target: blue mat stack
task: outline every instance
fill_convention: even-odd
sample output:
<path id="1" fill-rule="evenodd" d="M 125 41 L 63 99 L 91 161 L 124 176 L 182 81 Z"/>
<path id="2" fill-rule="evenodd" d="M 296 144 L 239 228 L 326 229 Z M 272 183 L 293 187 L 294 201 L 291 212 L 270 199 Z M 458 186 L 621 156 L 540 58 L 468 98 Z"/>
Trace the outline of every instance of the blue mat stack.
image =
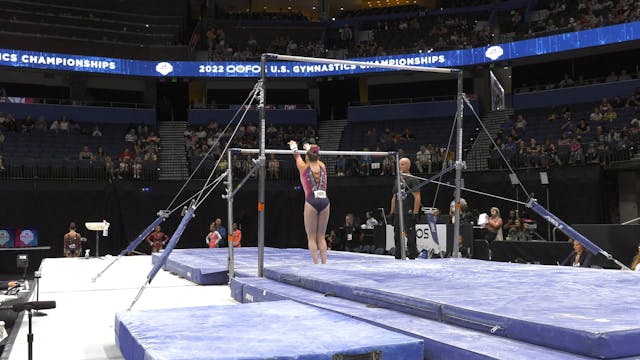
<path id="1" fill-rule="evenodd" d="M 312 266 L 305 250 L 284 250 L 268 249 L 265 253 L 265 278 L 255 278 L 257 262 L 255 249 L 242 249 L 237 254 L 237 272 L 245 277 L 236 277 L 231 285 L 232 296 L 241 303 L 268 302 L 278 304 L 283 300 L 291 300 L 328 311 L 345 315 L 376 326 L 422 340 L 424 359 L 531 359 L 640 358 L 640 303 L 636 299 L 640 277 L 638 273 L 609 270 L 500 263 L 463 259 L 396 261 L 391 258 L 331 252 L 329 265 Z M 202 257 L 222 268 L 226 267 L 226 250 L 204 249 L 207 255 Z M 195 248 L 175 258 L 199 257 Z M 197 269 L 197 264 L 184 262 L 179 265 L 184 268 Z"/>

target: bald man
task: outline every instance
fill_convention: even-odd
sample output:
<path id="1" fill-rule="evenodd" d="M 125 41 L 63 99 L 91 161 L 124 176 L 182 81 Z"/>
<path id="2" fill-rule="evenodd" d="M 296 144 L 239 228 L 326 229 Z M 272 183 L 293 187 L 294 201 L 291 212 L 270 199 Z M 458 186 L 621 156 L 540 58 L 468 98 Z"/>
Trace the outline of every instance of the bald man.
<path id="1" fill-rule="evenodd" d="M 401 176 L 401 190 L 403 194 L 402 205 L 402 209 L 404 216 L 404 229 L 400 229 L 399 216 L 397 209 L 397 205 L 396 196 L 398 191 L 397 184 L 394 184 L 393 195 L 391 200 L 390 213 L 393 217 L 394 224 L 395 258 L 400 260 L 401 256 L 401 233 L 405 232 L 407 239 L 407 257 L 414 260 L 418 254 L 415 233 L 415 226 L 421 205 L 421 195 L 419 190 L 412 192 L 408 191 L 418 184 L 418 180 L 412 177 L 402 176 L 404 174 L 410 174 L 411 161 L 407 158 L 403 158 L 399 160 L 399 165 Z"/>

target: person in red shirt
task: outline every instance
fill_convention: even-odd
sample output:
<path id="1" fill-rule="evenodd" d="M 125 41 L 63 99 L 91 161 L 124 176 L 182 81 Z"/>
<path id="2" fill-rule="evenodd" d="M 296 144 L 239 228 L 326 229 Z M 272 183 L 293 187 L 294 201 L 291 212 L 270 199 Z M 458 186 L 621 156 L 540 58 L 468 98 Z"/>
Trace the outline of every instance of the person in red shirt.
<path id="1" fill-rule="evenodd" d="M 241 239 L 242 237 L 241 230 L 239 230 L 238 225 L 237 223 L 233 223 L 232 234 L 232 236 L 233 246 L 238 248 L 241 247 Z"/>
<path id="2" fill-rule="evenodd" d="M 158 252 L 163 249 L 169 239 L 167 235 L 161 231 L 161 226 L 156 226 L 153 232 L 147 236 L 146 240 L 152 248 L 152 252 Z"/>
<path id="3" fill-rule="evenodd" d="M 216 225 L 217 224 L 213 223 L 210 226 L 210 230 L 209 234 L 205 237 L 205 241 L 209 248 L 216 248 L 222 237 L 218 231 L 216 229 Z"/>

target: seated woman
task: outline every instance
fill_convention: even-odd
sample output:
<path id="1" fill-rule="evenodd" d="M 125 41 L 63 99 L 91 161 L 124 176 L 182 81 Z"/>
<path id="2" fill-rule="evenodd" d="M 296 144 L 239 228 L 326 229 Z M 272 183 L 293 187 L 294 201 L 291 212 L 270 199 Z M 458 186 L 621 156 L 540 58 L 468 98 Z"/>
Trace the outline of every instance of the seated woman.
<path id="1" fill-rule="evenodd" d="M 631 264 L 630 269 L 634 271 L 640 271 L 640 243 L 638 246 L 638 250 Z"/>
<path id="2" fill-rule="evenodd" d="M 592 262 L 593 255 L 583 247 L 581 243 L 577 241 L 572 239 L 573 243 L 573 250 L 566 259 L 562 262 L 561 266 L 586 267 L 590 267 Z"/>
<path id="3" fill-rule="evenodd" d="M 527 231 L 524 227 L 524 225 L 521 219 L 517 218 L 514 221 L 514 225 L 510 227 L 508 234 L 508 236 L 509 240 L 516 241 L 525 241 L 529 240 L 529 236 Z"/>

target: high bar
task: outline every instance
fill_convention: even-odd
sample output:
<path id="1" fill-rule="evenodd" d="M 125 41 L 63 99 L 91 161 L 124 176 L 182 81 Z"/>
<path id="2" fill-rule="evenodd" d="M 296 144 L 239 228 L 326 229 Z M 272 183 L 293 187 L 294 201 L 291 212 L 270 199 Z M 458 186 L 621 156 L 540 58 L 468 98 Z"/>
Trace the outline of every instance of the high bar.
<path id="1" fill-rule="evenodd" d="M 319 153 L 321 155 L 350 155 L 363 156 L 367 155 L 372 156 L 384 156 L 395 155 L 396 152 L 354 151 L 326 151 L 320 150 Z M 232 148 L 228 150 L 233 153 L 248 154 L 259 154 L 259 149 Z M 292 150 L 272 149 L 265 149 L 265 154 L 271 154 L 290 155 L 294 152 Z M 303 150 L 298 150 L 298 153 L 303 154 L 307 152 Z"/>
<path id="2" fill-rule="evenodd" d="M 340 64 L 360 66 L 383 68 L 398 70 L 405 70 L 423 72 L 441 73 L 446 74 L 458 73 L 462 70 L 451 68 L 445 68 L 423 67 L 407 65 L 402 65 L 382 64 L 359 61 L 332 59 L 319 58 L 296 56 L 275 54 L 271 53 L 265 53 L 264 55 L 270 60 L 284 60 L 291 61 L 310 62 L 332 64 Z"/>

